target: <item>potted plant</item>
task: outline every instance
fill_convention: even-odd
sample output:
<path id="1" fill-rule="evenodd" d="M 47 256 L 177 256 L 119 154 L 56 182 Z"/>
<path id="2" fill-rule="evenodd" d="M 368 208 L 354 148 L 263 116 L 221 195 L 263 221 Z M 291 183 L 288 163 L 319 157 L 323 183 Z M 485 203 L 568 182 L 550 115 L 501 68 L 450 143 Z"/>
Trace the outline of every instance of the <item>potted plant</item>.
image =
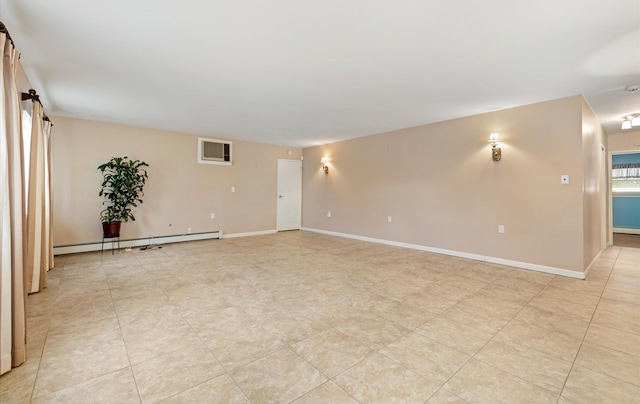
<path id="1" fill-rule="evenodd" d="M 103 180 L 99 196 L 104 197 L 103 204 L 107 207 L 100 213 L 103 229 L 104 238 L 119 236 L 121 222 L 130 220 L 135 221 L 135 217 L 132 213 L 132 207 L 137 207 L 137 203 L 142 203 L 143 189 L 148 177 L 147 172 L 143 167 L 148 167 L 148 164 L 139 160 L 132 160 L 126 157 L 114 157 L 106 163 L 97 167 L 102 172 Z"/>

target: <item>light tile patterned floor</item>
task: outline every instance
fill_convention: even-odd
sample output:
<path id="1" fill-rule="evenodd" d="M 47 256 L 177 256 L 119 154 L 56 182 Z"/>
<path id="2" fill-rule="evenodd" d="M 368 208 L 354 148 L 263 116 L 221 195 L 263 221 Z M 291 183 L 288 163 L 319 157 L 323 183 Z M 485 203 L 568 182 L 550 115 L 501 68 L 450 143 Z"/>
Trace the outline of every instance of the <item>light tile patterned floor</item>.
<path id="1" fill-rule="evenodd" d="M 28 362 L 0 378 L 0 403 L 138 402 L 211 403 L 252 402 L 338 403 L 543 402 L 547 403 L 638 402 L 640 395 L 640 249 L 614 247 L 603 252 L 587 281 L 582 281 L 475 261 L 304 232 L 290 232 L 273 235 L 175 244 L 159 249 L 108 254 L 90 253 L 56 257 L 56 268 L 49 273 L 49 289 L 28 297 Z"/>

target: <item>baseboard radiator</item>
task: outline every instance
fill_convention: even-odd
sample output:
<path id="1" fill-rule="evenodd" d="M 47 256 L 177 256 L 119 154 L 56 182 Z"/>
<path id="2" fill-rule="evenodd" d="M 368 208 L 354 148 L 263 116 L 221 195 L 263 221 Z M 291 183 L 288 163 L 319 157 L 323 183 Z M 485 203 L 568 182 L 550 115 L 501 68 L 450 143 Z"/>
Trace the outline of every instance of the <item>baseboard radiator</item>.
<path id="1" fill-rule="evenodd" d="M 175 235 L 170 235 L 155 237 L 150 237 L 131 239 L 121 239 L 119 243 L 120 248 L 136 247 L 150 245 L 158 245 L 170 243 L 212 239 L 221 239 L 223 236 L 222 231 L 214 231 L 210 232 L 206 232 Z M 96 242 L 65 245 L 53 246 L 54 255 L 59 255 L 102 250 L 102 241 Z M 104 249 L 109 251 L 113 246 L 112 242 L 117 244 L 116 239 L 104 239 Z"/>

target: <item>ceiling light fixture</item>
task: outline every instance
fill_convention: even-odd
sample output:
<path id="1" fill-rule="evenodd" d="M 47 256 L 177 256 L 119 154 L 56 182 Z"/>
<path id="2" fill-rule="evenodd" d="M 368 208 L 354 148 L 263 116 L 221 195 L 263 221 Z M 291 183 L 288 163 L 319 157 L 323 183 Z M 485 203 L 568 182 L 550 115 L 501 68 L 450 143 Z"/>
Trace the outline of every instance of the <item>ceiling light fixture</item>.
<path id="1" fill-rule="evenodd" d="M 625 91 L 629 93 L 634 94 L 640 91 L 640 85 L 630 85 L 625 88 Z"/>
<path id="2" fill-rule="evenodd" d="M 626 115 L 628 116 L 623 117 L 623 121 L 621 127 L 622 130 L 630 129 L 633 127 L 640 126 L 640 113 L 635 113 L 637 114 Z"/>

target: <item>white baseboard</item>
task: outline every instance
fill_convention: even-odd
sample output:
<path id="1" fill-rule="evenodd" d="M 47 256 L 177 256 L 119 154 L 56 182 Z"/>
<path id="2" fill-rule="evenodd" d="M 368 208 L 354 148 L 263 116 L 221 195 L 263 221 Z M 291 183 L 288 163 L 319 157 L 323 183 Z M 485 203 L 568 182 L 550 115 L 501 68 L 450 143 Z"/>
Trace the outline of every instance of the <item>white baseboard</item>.
<path id="1" fill-rule="evenodd" d="M 243 237 L 254 236 L 272 234 L 277 233 L 277 230 L 266 230 L 264 231 L 246 232 L 240 233 L 236 233 L 226 234 L 225 233 L 223 237 L 220 238 L 232 238 Z"/>
<path id="2" fill-rule="evenodd" d="M 213 232 L 191 233 L 192 234 L 174 235 L 120 240 L 120 248 L 135 247 L 149 245 L 159 245 L 167 243 L 171 243 L 211 239 L 221 239 L 223 236 L 222 231 L 215 231 Z M 59 255 L 95 251 L 100 251 L 102 248 L 102 242 L 89 243 L 69 245 L 53 246 L 54 255 Z M 104 249 L 109 251 L 112 247 L 112 239 L 106 239 L 104 243 Z"/>
<path id="3" fill-rule="evenodd" d="M 590 273 L 596 261 L 601 257 L 602 253 L 605 250 L 600 250 L 594 259 L 590 263 L 585 271 L 585 278 L 584 278 L 585 280 Z"/>
<path id="4" fill-rule="evenodd" d="M 612 229 L 613 233 L 635 234 L 640 234 L 640 229 L 630 228 L 617 228 L 615 227 Z"/>
<path id="5" fill-rule="evenodd" d="M 586 279 L 586 273 L 577 271 L 560 268 L 552 267 L 536 264 L 523 262 L 485 256 L 484 261 L 488 262 L 530 270 L 557 275 L 583 280 Z"/>
<path id="6" fill-rule="evenodd" d="M 336 232 L 312 228 L 303 227 L 301 230 L 329 235 L 346 238 L 353 239 L 381 244 L 412 249 L 429 252 L 477 260 L 484 261 L 484 256 L 480 255 L 449 250 L 419 245 L 374 238 L 369 237 Z"/>
<path id="7" fill-rule="evenodd" d="M 546 266 L 535 264 L 480 255 L 451 250 L 393 241 L 368 237 L 330 231 L 319 229 L 304 227 L 300 230 L 335 236 L 388 245 L 406 248 L 435 253 L 452 256 L 493 263 L 515 267 L 530 270 L 579 279 L 586 279 L 586 273 L 582 272 L 565 269 Z"/>

